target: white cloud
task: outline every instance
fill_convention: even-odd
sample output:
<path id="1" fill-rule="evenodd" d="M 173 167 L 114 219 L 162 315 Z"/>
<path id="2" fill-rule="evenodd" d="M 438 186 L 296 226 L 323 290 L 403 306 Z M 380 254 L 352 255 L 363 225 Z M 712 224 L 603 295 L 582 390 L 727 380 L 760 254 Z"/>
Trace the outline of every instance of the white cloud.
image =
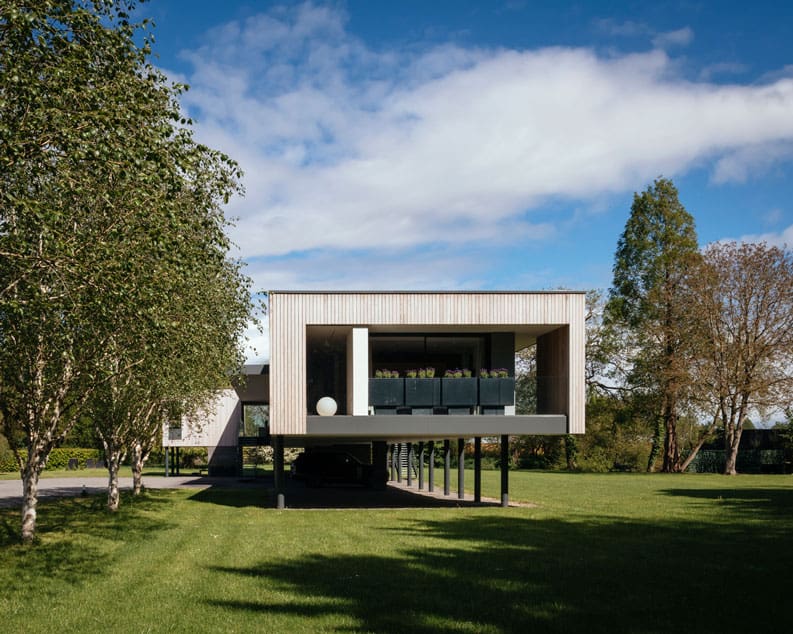
<path id="1" fill-rule="evenodd" d="M 767 225 L 771 226 L 776 225 L 783 219 L 784 215 L 782 209 L 775 207 L 763 215 L 763 222 Z"/>
<path id="2" fill-rule="evenodd" d="M 653 45 L 657 48 L 666 49 L 674 47 L 684 47 L 691 43 L 694 38 L 694 31 L 689 27 L 684 27 L 679 29 L 667 32 L 657 34 L 652 40 Z"/>
<path id="3" fill-rule="evenodd" d="M 743 147 L 739 147 L 725 155 L 716 162 L 712 176 L 713 182 L 720 184 L 728 182 L 744 183 L 753 175 L 763 173 L 773 166 L 783 161 L 793 158 L 793 141 L 771 141 L 764 143 L 750 144 Z"/>
<path id="4" fill-rule="evenodd" d="M 755 243 L 764 242 L 772 246 L 793 248 L 793 225 L 791 225 L 779 232 L 771 232 L 760 234 L 750 234 L 739 237 L 739 242 L 746 242 Z"/>
<path id="5" fill-rule="evenodd" d="M 259 327 L 252 325 L 245 331 L 245 349 L 246 363 L 257 363 L 268 362 L 270 357 L 269 326 L 269 322 L 265 319 Z"/>
<path id="6" fill-rule="evenodd" d="M 570 218 L 535 220 L 536 214 L 548 201 L 585 200 L 641 187 L 660 174 L 672 177 L 715 160 L 714 182 L 748 179 L 761 154 L 768 165 L 785 158 L 793 138 L 793 79 L 781 78 L 771 84 L 719 86 L 680 79 L 674 63 L 664 51 L 602 57 L 590 49 L 548 48 L 535 50 L 471 49 L 448 45 L 400 50 L 372 50 L 348 33 L 343 13 L 307 3 L 225 25 L 208 34 L 204 48 L 183 53 L 193 67 L 184 104 L 198 121 L 201 139 L 237 158 L 246 172 L 247 198 L 235 201 L 229 211 L 240 218 L 232 236 L 245 258 L 266 258 L 266 266 L 253 266 L 257 287 L 302 287 L 334 272 L 334 287 L 423 287 L 420 277 L 398 267 L 399 256 L 422 245 L 469 245 L 481 240 L 501 244 L 549 238 Z M 431 287 L 477 279 L 446 267 L 447 256 L 438 256 Z M 686 28 L 657 36 L 667 45 L 685 45 L 694 34 Z M 364 266 L 345 262 L 339 253 L 349 249 L 367 251 Z M 390 265 L 379 270 L 373 253 L 392 253 Z M 642 31 L 641 25 L 604 24 L 616 31 Z M 300 256 L 313 253 L 309 267 Z"/>
<path id="7" fill-rule="evenodd" d="M 749 70 L 749 66 L 745 64 L 737 62 L 720 62 L 718 63 L 710 64 L 702 69 L 700 73 L 700 77 L 702 80 L 709 81 L 714 77 L 720 75 L 738 75 L 746 72 Z"/>
<path id="8" fill-rule="evenodd" d="M 638 22 L 630 20 L 622 21 L 618 21 L 611 18 L 602 18 L 594 21 L 594 25 L 597 30 L 610 36 L 623 37 L 637 37 L 646 36 L 652 33 L 652 29 L 644 22 Z"/>

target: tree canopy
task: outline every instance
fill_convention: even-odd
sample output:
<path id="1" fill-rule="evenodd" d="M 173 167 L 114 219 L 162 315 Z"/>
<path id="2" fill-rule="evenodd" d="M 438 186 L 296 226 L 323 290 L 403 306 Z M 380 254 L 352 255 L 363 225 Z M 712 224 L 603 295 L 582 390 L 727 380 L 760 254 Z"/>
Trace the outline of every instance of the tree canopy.
<path id="1" fill-rule="evenodd" d="M 148 369 L 169 366 L 171 379 L 181 372 L 184 390 L 172 383 L 155 394 L 161 399 L 205 390 L 240 363 L 240 336 L 250 313 L 249 287 L 238 262 L 229 259 L 222 204 L 239 191 L 240 168 L 226 156 L 194 141 L 190 121 L 181 114 L 178 98 L 184 87 L 172 84 L 148 62 L 149 45 L 145 35 L 139 46 L 134 39 L 145 25 L 129 22 L 134 2 L 103 0 L 45 0 L 37 3 L 3 0 L 0 15 L 0 326 L 0 405 L 6 437 L 28 449 L 19 466 L 24 481 L 23 540 L 34 535 L 37 480 L 50 452 L 101 394 Z"/>
<path id="2" fill-rule="evenodd" d="M 632 370 L 628 379 L 635 387 L 658 396 L 659 408 L 655 448 L 660 451 L 660 440 L 663 436 L 663 471 L 677 471 L 681 468 L 676 426 L 682 393 L 688 383 L 687 364 L 684 353 L 687 328 L 687 309 L 682 299 L 686 273 L 698 257 L 697 237 L 693 218 L 680 203 L 677 190 L 671 180 L 659 178 L 641 194 L 635 193 L 630 215 L 615 252 L 614 277 L 607 308 L 610 319 L 626 326 L 632 337 Z M 651 469 L 655 458 L 652 454 L 648 463 Z"/>

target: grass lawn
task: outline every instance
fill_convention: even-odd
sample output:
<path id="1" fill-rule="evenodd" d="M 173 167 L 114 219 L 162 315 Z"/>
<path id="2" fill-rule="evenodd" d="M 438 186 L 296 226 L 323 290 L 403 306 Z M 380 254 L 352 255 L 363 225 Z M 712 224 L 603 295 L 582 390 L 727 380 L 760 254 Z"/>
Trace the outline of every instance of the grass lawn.
<path id="1" fill-rule="evenodd" d="M 257 490 L 150 491 L 139 501 L 125 497 L 118 515 L 105 513 L 103 496 L 41 503 L 39 516 L 40 542 L 30 549 L 18 545 L 18 510 L 0 510 L 0 629 L 3 633 L 41 631 L 198 632 L 579 632 L 790 632 L 789 602 L 793 564 L 793 476 L 640 475 L 512 472 L 510 497 L 538 504 L 535 508 L 445 508 L 364 510 L 274 510 Z M 498 472 L 484 472 L 484 494 L 498 498 Z"/>

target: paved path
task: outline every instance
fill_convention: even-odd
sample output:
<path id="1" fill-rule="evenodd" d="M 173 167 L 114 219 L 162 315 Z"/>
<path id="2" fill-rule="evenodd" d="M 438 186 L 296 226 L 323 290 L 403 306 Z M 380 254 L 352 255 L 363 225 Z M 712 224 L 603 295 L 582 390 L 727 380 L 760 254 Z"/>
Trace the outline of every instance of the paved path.
<path id="1" fill-rule="evenodd" d="M 72 497 L 81 495 L 84 490 L 86 494 L 101 494 L 107 491 L 108 478 L 89 475 L 84 477 L 50 478 L 40 478 L 39 483 L 39 499 L 58 497 Z M 235 488 L 256 486 L 263 487 L 265 480 L 256 481 L 233 478 L 214 478 L 203 476 L 175 476 L 171 477 L 155 476 L 144 476 L 143 483 L 145 487 L 155 489 L 183 488 L 202 489 L 214 486 L 218 487 Z M 15 507 L 21 504 L 23 491 L 21 480 L 0 480 L 0 507 Z M 132 477 L 119 477 L 119 485 L 121 489 L 132 490 Z"/>
<path id="2" fill-rule="evenodd" d="M 415 483 L 409 489 L 405 483 L 390 482 L 386 490 L 376 490 L 354 486 L 311 488 L 287 478 L 285 495 L 287 508 L 298 509 L 389 508 L 499 506 L 499 500 L 484 497 L 480 503 L 474 502 L 472 494 L 466 494 L 464 499 L 458 499 L 456 492 L 444 497 L 442 482 L 432 494 L 426 490 L 419 491 Z M 168 489 L 179 488 L 192 490 L 243 488 L 259 489 L 270 498 L 272 494 L 273 482 L 271 477 L 252 479 L 231 477 L 183 476 L 164 477 L 160 476 L 144 476 L 143 481 L 145 487 L 152 489 Z M 91 495 L 106 494 L 107 477 L 87 476 L 63 478 L 43 478 L 39 480 L 39 499 L 79 496 L 84 492 Z M 0 507 L 20 507 L 22 500 L 22 480 L 0 480 Z M 121 489 L 132 489 L 132 477 L 120 477 L 119 482 Z M 532 507 L 536 505 L 512 502 L 510 506 Z"/>

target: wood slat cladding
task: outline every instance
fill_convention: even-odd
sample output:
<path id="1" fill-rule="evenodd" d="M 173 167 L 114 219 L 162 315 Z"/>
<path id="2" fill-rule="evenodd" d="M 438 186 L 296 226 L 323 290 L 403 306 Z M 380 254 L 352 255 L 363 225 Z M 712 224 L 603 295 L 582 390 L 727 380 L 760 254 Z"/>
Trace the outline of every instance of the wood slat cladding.
<path id="1" fill-rule="evenodd" d="M 397 329 L 401 326 L 420 327 L 448 326 L 451 332 L 457 326 L 475 326 L 485 331 L 490 327 L 514 327 L 518 329 L 533 326 L 566 327 L 568 380 L 567 385 L 567 411 L 568 419 L 570 433 L 584 433 L 584 294 L 579 292 L 296 292 L 273 291 L 269 295 L 271 356 L 270 365 L 270 398 L 271 434 L 301 435 L 306 433 L 306 332 L 308 326 L 334 326 L 385 327 Z"/>

